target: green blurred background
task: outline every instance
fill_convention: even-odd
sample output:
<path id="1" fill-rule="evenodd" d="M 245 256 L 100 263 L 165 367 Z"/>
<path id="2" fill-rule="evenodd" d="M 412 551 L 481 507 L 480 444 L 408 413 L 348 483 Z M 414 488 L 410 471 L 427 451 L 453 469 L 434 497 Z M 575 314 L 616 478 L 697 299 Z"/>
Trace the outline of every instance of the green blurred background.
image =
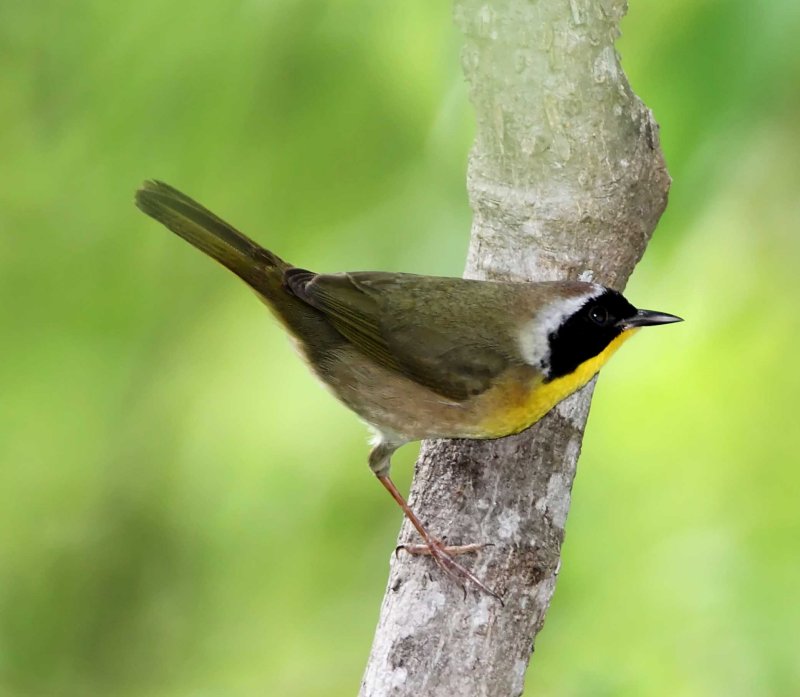
<path id="1" fill-rule="evenodd" d="M 319 270 L 380 269 L 460 275 L 471 224 L 463 177 L 474 124 L 459 66 L 460 38 L 448 3 L 302 0 L 79 2 L 0 3 L 0 696 L 349 696 L 356 692 L 371 640 L 401 514 L 367 471 L 365 428 L 314 383 L 264 309 L 241 284 L 134 209 L 131 195 L 141 179 L 155 176 L 181 187 L 295 263 Z M 800 5 L 795 1 L 632 0 L 619 48 L 633 86 L 656 114 L 673 180 L 670 206 L 628 289 L 634 303 L 684 315 L 685 325 L 639 336 L 604 372 L 596 394 L 575 489 L 559 586 L 536 652 L 526 695 L 566 696 L 800 695 L 800 473 L 797 453 L 800 137 Z M 396 458 L 396 478 L 407 487 L 416 449 L 410 445 Z"/>

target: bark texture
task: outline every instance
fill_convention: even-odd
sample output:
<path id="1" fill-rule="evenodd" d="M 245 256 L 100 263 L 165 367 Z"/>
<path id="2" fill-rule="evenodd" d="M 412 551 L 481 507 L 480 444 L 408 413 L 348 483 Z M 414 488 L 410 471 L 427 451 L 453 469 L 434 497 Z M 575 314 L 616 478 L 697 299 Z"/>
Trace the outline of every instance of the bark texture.
<path id="1" fill-rule="evenodd" d="M 639 259 L 666 204 L 669 182 L 651 113 L 630 90 L 613 45 L 627 4 L 620 0 L 456 0 L 455 20 L 466 36 L 462 62 L 477 118 L 477 137 L 469 162 L 468 187 L 474 219 L 466 276 L 487 279 L 538 280 L 580 278 L 622 289 Z M 451 543 L 494 542 L 476 557 L 461 559 L 504 598 L 505 605 L 468 587 L 467 596 L 427 559 L 402 554 L 393 560 L 377 631 L 361 689 L 361 696 L 504 696 L 521 694 L 534 639 L 542 625 L 555 585 L 574 475 L 594 383 L 563 402 L 535 426 L 518 435 L 494 441 L 425 442 L 416 469 L 409 502 L 432 532 Z M 405 521 L 398 541 L 417 542 L 412 528 Z"/>

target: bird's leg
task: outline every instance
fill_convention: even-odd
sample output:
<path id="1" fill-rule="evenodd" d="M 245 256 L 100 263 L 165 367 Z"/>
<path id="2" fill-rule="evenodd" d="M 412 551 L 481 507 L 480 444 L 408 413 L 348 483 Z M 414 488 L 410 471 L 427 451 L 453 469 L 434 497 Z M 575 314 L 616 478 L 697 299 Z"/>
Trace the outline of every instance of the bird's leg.
<path id="1" fill-rule="evenodd" d="M 502 603 L 501 597 L 489 588 L 471 572 L 456 561 L 451 550 L 431 536 L 412 510 L 387 473 L 376 473 L 377 478 L 394 499 L 425 542 L 426 553 L 430 554 L 439 567 L 444 571 L 446 575 L 458 582 L 465 578 L 468 579 L 484 592 L 498 599 Z M 478 550 L 484 545 L 465 545 L 459 548 L 451 548 L 461 553 Z M 419 553 L 420 546 L 413 546 L 414 553 Z"/>

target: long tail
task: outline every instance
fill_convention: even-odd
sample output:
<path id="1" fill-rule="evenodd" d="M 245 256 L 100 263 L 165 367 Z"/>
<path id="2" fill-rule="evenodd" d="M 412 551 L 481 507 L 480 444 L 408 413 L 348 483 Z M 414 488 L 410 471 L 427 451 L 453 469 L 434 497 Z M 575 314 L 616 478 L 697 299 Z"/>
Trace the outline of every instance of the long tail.
<path id="1" fill-rule="evenodd" d="M 136 193 L 135 198 L 136 205 L 145 213 L 160 222 L 173 232 L 229 269 L 266 298 L 273 298 L 278 290 L 282 273 L 289 265 L 271 252 L 261 247 L 195 201 L 167 184 L 157 181 L 146 181 Z"/>

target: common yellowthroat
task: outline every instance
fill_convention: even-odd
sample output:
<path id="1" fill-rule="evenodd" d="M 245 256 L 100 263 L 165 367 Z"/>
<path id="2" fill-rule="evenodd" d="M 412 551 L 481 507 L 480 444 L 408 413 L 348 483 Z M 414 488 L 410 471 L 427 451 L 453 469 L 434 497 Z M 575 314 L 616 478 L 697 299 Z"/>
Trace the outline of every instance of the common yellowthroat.
<path id="1" fill-rule="evenodd" d="M 428 551 L 448 575 L 467 577 L 489 594 L 496 595 L 453 558 L 453 554 L 426 530 L 389 477 L 391 454 L 406 442 L 430 438 L 491 439 L 519 432 L 534 424 L 557 403 L 587 383 L 621 345 L 641 327 L 682 321 L 674 315 L 634 308 L 619 292 L 597 284 L 573 281 L 525 283 L 483 281 L 382 272 L 319 274 L 292 266 L 242 234 L 189 197 L 162 182 L 148 180 L 136 193 L 136 206 L 236 274 L 250 286 L 290 333 L 310 368 L 335 396 L 368 424 L 376 434 L 368 465 L 420 534 Z"/>

